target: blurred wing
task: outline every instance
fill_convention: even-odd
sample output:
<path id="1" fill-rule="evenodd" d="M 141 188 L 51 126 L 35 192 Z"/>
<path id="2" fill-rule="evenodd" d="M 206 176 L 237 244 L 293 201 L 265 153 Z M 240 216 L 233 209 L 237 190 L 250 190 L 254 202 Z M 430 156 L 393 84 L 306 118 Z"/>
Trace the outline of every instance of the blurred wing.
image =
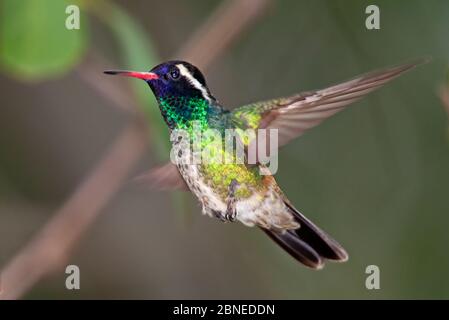
<path id="1" fill-rule="evenodd" d="M 189 189 L 187 185 L 179 172 L 177 166 L 170 162 L 166 163 L 166 164 L 153 168 L 147 172 L 138 176 L 134 180 L 142 183 L 148 185 L 151 189 L 172 191 L 175 190 L 181 190 L 188 191 Z"/>
<path id="2" fill-rule="evenodd" d="M 301 135 L 307 130 L 314 127 L 329 117 L 342 110 L 350 104 L 360 99 L 367 94 L 373 91 L 407 71 L 422 63 L 426 62 L 424 59 L 416 62 L 376 71 L 362 75 L 352 80 L 333 86 L 318 91 L 306 92 L 289 97 L 267 101 L 241 107 L 234 110 L 233 113 L 240 125 L 249 128 L 257 128 L 278 129 L 278 145 L 281 146 L 287 143 L 291 140 Z"/>

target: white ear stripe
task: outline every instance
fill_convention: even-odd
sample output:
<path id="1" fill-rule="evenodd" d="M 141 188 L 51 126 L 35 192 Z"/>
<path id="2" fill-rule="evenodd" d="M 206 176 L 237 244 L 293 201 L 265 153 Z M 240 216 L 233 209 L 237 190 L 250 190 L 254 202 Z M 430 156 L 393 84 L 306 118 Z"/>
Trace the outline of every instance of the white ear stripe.
<path id="1" fill-rule="evenodd" d="M 181 64 L 176 65 L 179 70 L 181 75 L 185 77 L 189 82 L 191 84 L 202 93 L 203 96 L 206 100 L 211 101 L 211 99 L 205 87 L 196 79 L 195 79 L 185 66 Z"/>

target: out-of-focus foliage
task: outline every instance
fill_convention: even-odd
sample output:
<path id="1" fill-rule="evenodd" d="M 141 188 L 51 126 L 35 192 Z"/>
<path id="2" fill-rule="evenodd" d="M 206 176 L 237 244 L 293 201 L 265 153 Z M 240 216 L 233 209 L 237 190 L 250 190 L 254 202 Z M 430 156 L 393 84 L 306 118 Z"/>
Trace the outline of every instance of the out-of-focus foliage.
<path id="1" fill-rule="evenodd" d="M 42 79 L 63 73 L 73 67 L 80 59 L 86 47 L 86 36 L 88 28 L 83 18 L 81 29 L 73 31 L 64 27 L 67 16 L 65 12 L 67 6 L 72 3 L 67 0 L 29 0 L 25 1 L 9 0 L 1 0 L 0 5 L 0 63 L 8 72 L 16 77 L 24 79 Z"/>
<path id="2" fill-rule="evenodd" d="M 6 0 L 1 0 L 0 33 L 0 62 L 8 73 L 21 79 L 45 79 L 52 76 L 60 75 L 76 66 L 86 49 L 86 35 L 90 32 L 87 24 L 88 18 L 85 12 L 99 15 L 113 33 L 119 45 L 124 63 L 123 67 L 138 70 L 145 70 L 159 62 L 150 37 L 141 26 L 120 7 L 109 1 L 102 1 L 87 3 L 76 1 L 74 2 L 87 10 L 80 15 L 82 19 L 82 28 L 75 30 L 70 30 L 65 27 L 67 16 L 66 8 L 73 3 L 68 0 L 55 1 L 51 0 L 28 0 L 24 1 Z M 148 92 L 148 87 L 142 82 L 133 81 L 133 87 L 143 109 L 148 116 L 153 133 L 156 137 L 168 131 L 159 120 L 159 112 L 154 99 Z M 154 139 L 154 147 L 160 158 L 167 158 L 168 146 L 168 139 Z"/>

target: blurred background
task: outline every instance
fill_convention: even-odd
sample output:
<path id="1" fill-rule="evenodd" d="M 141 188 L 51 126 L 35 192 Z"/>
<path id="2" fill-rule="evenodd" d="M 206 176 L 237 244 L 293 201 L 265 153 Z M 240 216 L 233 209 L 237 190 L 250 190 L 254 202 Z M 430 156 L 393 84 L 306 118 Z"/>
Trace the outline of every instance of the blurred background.
<path id="1" fill-rule="evenodd" d="M 423 298 L 449 298 L 449 132 L 448 127 L 449 1 L 375 1 L 380 9 L 380 30 L 367 30 L 365 8 L 373 2 L 356 0 L 286 1 L 112 1 L 0 0 L 0 269 L 8 270 L 1 281 L 27 283 L 20 297 L 31 299 L 79 298 L 196 299 Z M 199 206 L 190 194 L 158 192 L 133 182 L 131 178 L 168 159 L 168 136 L 149 88 L 141 81 L 102 76 L 104 69 L 128 69 L 147 70 L 169 58 L 188 59 L 203 68 L 211 90 L 224 106 L 234 107 L 245 103 L 324 87 L 374 69 L 392 65 L 428 55 L 433 61 L 410 72 L 312 130 L 280 150 L 277 180 L 291 200 L 300 210 L 338 240 L 348 251 L 351 259 L 343 264 L 328 263 L 322 271 L 313 271 L 301 266 L 258 230 L 201 216 Z M 59 252 L 57 236 L 42 249 L 48 256 L 39 261 L 17 258 L 18 252 L 29 252 L 42 236 L 41 230 L 58 216 L 69 217 L 58 237 L 75 234 Z M 67 291 L 64 271 L 67 264 L 79 265 L 81 272 L 81 290 Z M 66 7 L 70 4 L 80 6 L 80 30 L 66 30 Z M 380 290 L 365 289 L 366 267 L 373 264 L 380 267 Z M 41 274 L 42 261 L 54 261 L 57 266 Z M 14 273 L 20 264 L 26 273 Z"/>

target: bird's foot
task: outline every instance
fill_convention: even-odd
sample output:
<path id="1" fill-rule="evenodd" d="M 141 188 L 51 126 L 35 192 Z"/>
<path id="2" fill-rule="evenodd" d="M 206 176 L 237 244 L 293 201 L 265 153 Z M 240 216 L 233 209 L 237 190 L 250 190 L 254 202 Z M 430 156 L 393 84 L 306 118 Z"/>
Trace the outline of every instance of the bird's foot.
<path id="1" fill-rule="evenodd" d="M 236 179 L 232 179 L 231 183 L 229 186 L 228 196 L 226 200 L 227 206 L 226 212 L 224 217 L 227 221 L 234 222 L 236 218 L 237 213 L 236 210 L 236 206 L 235 191 L 238 186 L 238 183 Z"/>

